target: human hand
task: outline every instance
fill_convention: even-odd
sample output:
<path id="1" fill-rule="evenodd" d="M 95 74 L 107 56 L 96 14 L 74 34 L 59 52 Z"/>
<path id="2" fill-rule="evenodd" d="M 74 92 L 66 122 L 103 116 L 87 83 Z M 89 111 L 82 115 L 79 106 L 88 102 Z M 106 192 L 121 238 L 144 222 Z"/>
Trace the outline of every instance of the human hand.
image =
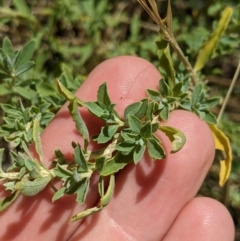
<path id="1" fill-rule="evenodd" d="M 182 150 L 175 154 L 170 154 L 171 147 L 169 141 L 164 135 L 160 134 L 163 141 L 167 156 L 164 160 L 152 162 L 147 155 L 135 167 L 132 163 L 116 175 L 116 185 L 114 195 L 110 203 L 104 210 L 85 219 L 69 224 L 70 218 L 80 211 L 93 206 L 97 203 L 96 184 L 94 180 L 85 204 L 81 206 L 75 202 L 75 196 L 64 197 L 52 204 L 51 199 L 53 192 L 49 187 L 34 197 L 20 197 L 11 207 L 1 214 L 1 223 L 0 240 L 7 241 L 27 241 L 31 240 L 72 241 L 110 240 L 117 241 L 131 240 L 142 241 L 170 241 L 175 240 L 188 241 L 232 241 L 234 237 L 234 229 L 232 219 L 224 206 L 213 199 L 195 196 L 212 163 L 214 152 L 214 145 L 212 135 L 206 123 L 190 112 L 177 110 L 171 113 L 167 125 L 178 128 L 186 135 L 187 141 Z M 145 97 L 145 89 L 156 89 L 160 77 L 159 73 L 148 61 L 135 57 L 124 56 L 108 60 L 97 66 L 75 94 L 85 101 L 91 101 L 96 100 L 97 89 L 101 83 L 107 81 L 108 91 L 112 102 L 117 104 L 116 109 L 122 115 L 126 106 Z M 75 129 L 75 125 L 71 118 L 65 105 L 46 129 L 41 136 L 43 145 L 44 157 L 48 166 L 54 157 L 54 149 L 59 148 L 65 155 L 72 156 L 71 141 L 83 143 Z M 82 115 L 87 123 L 91 135 L 99 131 L 101 123 L 88 113 L 83 111 Z"/>

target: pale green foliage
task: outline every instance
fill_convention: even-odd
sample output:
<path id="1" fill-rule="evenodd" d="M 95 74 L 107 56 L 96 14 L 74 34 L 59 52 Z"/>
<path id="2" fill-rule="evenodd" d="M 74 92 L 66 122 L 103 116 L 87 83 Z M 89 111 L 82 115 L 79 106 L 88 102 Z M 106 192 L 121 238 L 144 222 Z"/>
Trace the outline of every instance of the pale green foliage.
<path id="1" fill-rule="evenodd" d="M 161 38 L 157 41 L 158 51 L 158 59 L 155 54 L 156 48 L 153 43 L 156 39 L 155 33 L 144 26 L 140 19 L 141 11 L 130 10 L 129 16 L 123 11 L 119 12 L 122 2 L 103 0 L 80 1 L 76 0 L 64 1 L 52 1 L 53 9 L 43 8 L 34 1 L 14 0 L 11 14 L 5 18 L 0 19 L 0 24 L 24 25 L 28 26 L 26 30 L 33 40 L 29 42 L 20 50 L 14 50 L 10 40 L 6 37 L 0 51 L 0 96 L 10 96 L 10 104 L 1 104 L 4 114 L 4 122 L 0 129 L 0 135 L 26 153 L 12 153 L 14 164 L 5 172 L 0 168 L 0 179 L 5 181 L 4 186 L 6 190 L 10 192 L 10 196 L 0 202 L 0 210 L 4 210 L 12 204 L 20 194 L 31 196 L 36 194 L 42 190 L 54 179 L 59 179 L 63 185 L 58 189 L 52 185 L 54 192 L 52 199 L 53 203 L 65 195 L 75 195 L 77 203 L 84 203 L 89 189 L 90 179 L 93 174 L 99 177 L 98 188 L 100 199 L 99 205 L 74 216 L 70 221 L 75 221 L 101 210 L 108 204 L 114 191 L 114 175 L 130 163 L 138 164 L 146 152 L 153 160 L 162 160 L 165 156 L 165 151 L 156 132 L 161 131 L 169 138 L 172 145 L 172 153 L 179 151 L 185 143 L 185 136 L 181 131 L 169 126 L 162 126 L 161 122 L 167 120 L 171 111 L 180 108 L 194 112 L 209 123 L 215 123 L 215 118 L 208 110 L 219 102 L 217 98 L 212 99 L 207 97 L 205 86 L 200 83 L 191 90 L 190 77 L 179 64 L 179 60 L 171 52 L 168 43 Z M 100 85 L 96 102 L 83 102 L 73 94 L 83 80 L 83 76 L 104 59 L 121 54 L 131 54 L 140 56 L 150 60 L 157 66 L 161 66 L 160 71 L 163 78 L 159 82 L 159 90 L 147 90 L 148 98 L 132 104 L 125 109 L 123 119 L 120 118 L 109 98 L 106 84 Z M 49 170 L 27 153 L 26 143 L 35 142 L 39 156 L 42 157 L 40 134 L 66 99 L 69 101 L 69 111 L 84 142 L 84 146 L 73 143 L 73 159 L 70 163 L 58 149 L 55 153 L 55 158 Z M 172 26 L 181 45 L 186 45 L 186 51 L 189 61 L 193 64 L 200 48 L 209 35 L 209 30 L 203 26 L 209 23 L 199 15 L 199 23 L 198 30 L 193 26 L 197 36 L 192 34 L 192 19 L 187 19 L 185 23 L 167 18 L 168 26 Z M 219 40 L 219 47 L 216 51 L 214 58 L 221 53 L 227 53 L 238 45 L 240 18 L 235 12 L 234 17 L 235 25 L 231 25 L 228 35 Z M 89 132 L 79 110 L 83 106 L 94 115 L 104 121 L 104 125 L 96 136 L 90 137 Z M 89 141 L 94 141 L 100 144 L 105 144 L 106 148 L 91 152 L 88 148 Z M 208 15 L 212 17 L 221 10 L 222 4 L 212 4 L 216 9 L 210 9 Z M 189 1 L 188 6 L 194 5 L 198 11 L 204 2 Z M 38 9 L 42 22 L 36 16 L 29 14 L 36 5 Z M 111 177 L 108 186 L 104 183 L 105 177 Z M 34 63 L 31 59 L 35 51 L 35 69 L 33 70 Z M 131 1 L 125 1 L 126 6 L 131 5 Z M 57 88 L 54 83 L 57 76 Z M 17 177 L 11 174 L 17 172 Z M 4 151 L 0 150 L 0 157 Z M 16 101 L 20 97 L 22 101 Z M 3 13 L 5 8 L 0 9 Z"/>

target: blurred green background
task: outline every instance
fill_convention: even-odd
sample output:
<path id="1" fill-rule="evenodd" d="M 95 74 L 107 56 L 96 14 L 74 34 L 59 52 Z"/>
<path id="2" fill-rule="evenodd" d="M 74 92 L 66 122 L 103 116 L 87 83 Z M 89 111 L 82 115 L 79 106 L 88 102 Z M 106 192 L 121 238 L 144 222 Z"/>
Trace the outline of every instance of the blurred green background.
<path id="1" fill-rule="evenodd" d="M 64 72 L 72 73 L 76 83 L 80 84 L 94 67 L 106 59 L 120 55 L 136 55 L 146 59 L 158 66 L 155 43 L 158 29 L 141 7 L 136 0 L 41 0 L 0 0 L 0 44 L 2 44 L 4 37 L 8 36 L 15 49 L 19 49 L 33 38 L 36 42 L 36 48 L 33 59 L 36 64 L 33 70 L 29 71 L 23 78 L 39 79 L 50 85 Z M 221 11 L 227 6 L 233 6 L 234 12 L 232 19 L 212 58 L 201 73 L 200 78 L 208 83 L 209 95 L 220 96 L 222 103 L 232 79 L 240 58 L 240 5 L 239 0 L 207 0 L 203 1 L 187 0 L 178 1 L 172 0 L 173 22 L 173 32 L 183 51 L 187 56 L 190 62 L 194 64 L 198 52 L 204 42 L 210 35 L 220 17 Z M 231 213 L 236 227 L 236 240 L 240 240 L 240 124 L 240 77 L 234 89 L 220 125 L 230 139 L 233 150 L 233 168 L 230 179 L 223 189 L 218 186 L 218 180 L 219 162 L 214 163 L 199 193 L 201 195 L 212 197 L 224 203 Z M 166 1 L 157 1 L 160 13 L 164 15 Z M 221 104 L 212 111 L 218 115 Z M 7 102 L 8 96 L 0 97 L 1 102 Z M 173 58 L 176 64 L 180 63 L 174 53 Z"/>

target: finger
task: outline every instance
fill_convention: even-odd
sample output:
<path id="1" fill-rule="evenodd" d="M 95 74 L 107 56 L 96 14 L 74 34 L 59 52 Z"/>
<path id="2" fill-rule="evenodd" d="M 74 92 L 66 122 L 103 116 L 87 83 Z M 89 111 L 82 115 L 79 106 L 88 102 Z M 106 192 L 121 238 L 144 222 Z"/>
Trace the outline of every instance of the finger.
<path id="1" fill-rule="evenodd" d="M 177 240 L 192 241 L 234 241 L 234 227 L 232 219 L 229 213 L 225 207 L 220 203 L 215 200 L 208 198 L 199 197 L 194 199 L 183 208 L 177 218 L 174 222 L 167 234 L 162 241 L 173 241 Z"/>
<path id="2" fill-rule="evenodd" d="M 73 231 L 77 228 L 81 221 L 69 225 L 69 219 L 76 213 L 86 208 L 94 205 L 99 198 L 95 191 L 90 191 L 86 201 L 86 205 L 81 206 L 75 202 L 75 197 L 64 197 L 52 205 L 51 200 L 53 193 L 50 188 L 43 191 L 36 196 L 26 198 L 21 196 L 8 210 L 1 214 L 1 223 L 0 240 L 29 240 L 33 238 L 36 240 L 66 240 Z M 96 100 L 96 93 L 100 84 L 106 81 L 109 89 L 109 94 L 112 99 L 117 105 L 117 109 L 121 114 L 125 106 L 134 101 L 140 100 L 145 97 L 145 88 L 156 88 L 160 76 L 157 70 L 148 62 L 139 58 L 126 56 L 109 60 L 103 63 L 92 72 L 76 94 L 84 100 Z M 66 155 L 72 157 L 71 141 L 82 143 L 82 139 L 76 131 L 75 125 L 70 116 L 65 105 L 46 129 L 41 136 L 43 147 L 44 159 L 46 163 L 50 164 L 54 157 L 54 151 L 57 147 Z M 85 111 L 82 112 L 83 117 L 90 129 L 90 134 L 96 133 L 102 124 Z M 95 189 L 94 185 L 91 189 Z"/>
<path id="3" fill-rule="evenodd" d="M 147 155 L 137 166 L 128 166 L 116 176 L 116 184 L 115 195 L 110 204 L 100 213 L 94 217 L 98 221 L 93 225 L 89 225 L 88 220 L 80 226 L 76 233 L 70 241 L 85 240 L 93 240 L 102 235 L 100 240 L 112 240 L 112 236 L 116 240 L 136 240 L 140 241 L 153 240 L 162 240 L 181 210 L 196 194 L 212 162 L 214 154 L 214 147 L 212 135 L 206 123 L 190 112 L 182 111 L 178 111 L 171 112 L 169 120 L 165 124 L 180 129 L 186 136 L 187 141 L 182 150 L 174 154 L 170 154 L 171 147 L 169 142 L 164 135 L 160 135 L 167 150 L 167 155 L 166 159 L 152 162 Z"/>

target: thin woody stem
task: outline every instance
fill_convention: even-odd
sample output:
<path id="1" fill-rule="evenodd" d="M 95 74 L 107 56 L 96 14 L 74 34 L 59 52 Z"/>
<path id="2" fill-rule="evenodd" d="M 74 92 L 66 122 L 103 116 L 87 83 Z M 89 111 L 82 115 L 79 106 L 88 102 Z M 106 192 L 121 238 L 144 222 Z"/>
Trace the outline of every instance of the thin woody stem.
<path id="1" fill-rule="evenodd" d="M 196 74 L 191 65 L 183 53 L 177 42 L 174 37 L 171 33 L 169 33 L 168 29 L 165 28 L 163 32 L 165 38 L 167 39 L 171 46 L 177 54 L 179 58 L 180 58 L 188 72 L 191 74 L 191 79 L 194 86 L 197 84 L 197 78 Z"/>
<path id="2" fill-rule="evenodd" d="M 217 120 L 218 125 L 221 119 L 227 104 L 230 97 L 233 89 L 240 73 L 240 62 L 239 60 L 238 66 L 234 75 L 233 79 L 229 88 L 223 104 L 220 111 L 218 116 L 217 119 Z"/>
<path id="3" fill-rule="evenodd" d="M 191 65 L 183 53 L 177 42 L 174 37 L 171 31 L 171 29 L 168 29 L 163 22 L 158 12 L 157 6 L 155 1 L 153 0 L 138 0 L 138 1 L 140 4 L 145 10 L 153 20 L 159 27 L 160 28 L 160 32 L 162 33 L 164 38 L 166 39 L 177 54 L 183 63 L 188 72 L 191 74 L 191 79 L 194 86 L 197 84 L 197 78 L 196 74 Z M 172 12 L 170 11 L 169 11 L 170 13 Z M 171 18 L 171 16 L 168 17 Z M 170 5 L 170 0 L 169 3 Z M 168 10 L 170 7 L 169 5 L 169 7 Z"/>

